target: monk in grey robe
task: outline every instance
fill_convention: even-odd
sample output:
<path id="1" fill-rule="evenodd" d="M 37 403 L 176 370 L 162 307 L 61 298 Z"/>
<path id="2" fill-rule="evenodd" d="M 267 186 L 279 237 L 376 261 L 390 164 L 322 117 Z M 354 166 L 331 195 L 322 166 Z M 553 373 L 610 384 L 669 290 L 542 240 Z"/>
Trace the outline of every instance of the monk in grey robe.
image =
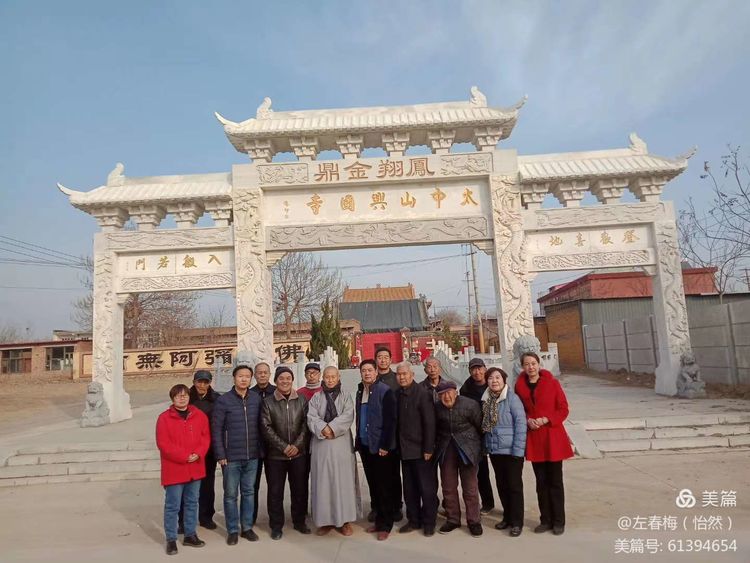
<path id="1" fill-rule="evenodd" d="M 336 367 L 330 366 L 323 371 L 322 391 L 314 395 L 309 402 L 307 421 L 311 432 L 311 502 L 313 521 L 318 528 L 317 535 L 325 535 L 335 527 L 342 535 L 349 536 L 353 533 L 351 522 L 357 519 L 359 498 L 351 428 L 355 416 L 353 399 L 341 391 L 340 373 Z"/>

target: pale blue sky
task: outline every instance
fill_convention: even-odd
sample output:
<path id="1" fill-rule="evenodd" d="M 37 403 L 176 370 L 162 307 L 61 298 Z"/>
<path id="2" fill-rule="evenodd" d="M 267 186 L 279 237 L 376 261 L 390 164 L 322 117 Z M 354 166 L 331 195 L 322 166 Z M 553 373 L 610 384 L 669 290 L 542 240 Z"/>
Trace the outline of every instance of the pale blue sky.
<path id="1" fill-rule="evenodd" d="M 90 253 L 95 220 L 71 207 L 54 186 L 57 181 L 82 191 L 101 185 L 117 161 L 125 163 L 127 176 L 226 171 L 245 159 L 230 146 L 212 112 L 237 120 L 249 118 L 264 96 L 271 96 L 278 110 L 415 103 L 467 99 L 469 86 L 477 83 L 493 106 L 513 105 L 524 94 L 530 95 L 513 136 L 502 144 L 523 154 L 623 147 L 630 131 L 637 131 L 653 152 L 671 157 L 699 145 L 688 171 L 668 186 L 664 196 L 681 205 L 689 195 L 705 202 L 708 186 L 699 179 L 704 160 L 717 162 L 727 143 L 747 145 L 749 128 L 748 88 L 750 3 L 743 1 L 518 2 L 444 1 L 416 2 L 194 2 L 4 1 L 0 4 L 0 106 L 3 117 L 0 132 L 0 234 L 77 255 Z M 70 328 L 69 303 L 80 291 L 17 289 L 6 286 L 73 288 L 80 285 L 74 269 L 0 264 L 0 321 L 31 327 L 34 337 L 44 337 L 54 328 Z M 439 306 L 466 304 L 463 258 L 455 258 L 417 268 L 344 271 L 352 286 L 412 283 Z M 423 247 L 379 251 L 326 253 L 323 258 L 331 265 L 352 265 L 459 254 L 459 247 Z M 480 259 L 480 292 L 483 303 L 492 303 L 492 280 L 486 257 Z M 560 275 L 535 281 L 537 291 Z M 228 297 L 212 297 L 204 303 L 229 303 Z M 0 259 L 13 256 L 0 250 Z"/>

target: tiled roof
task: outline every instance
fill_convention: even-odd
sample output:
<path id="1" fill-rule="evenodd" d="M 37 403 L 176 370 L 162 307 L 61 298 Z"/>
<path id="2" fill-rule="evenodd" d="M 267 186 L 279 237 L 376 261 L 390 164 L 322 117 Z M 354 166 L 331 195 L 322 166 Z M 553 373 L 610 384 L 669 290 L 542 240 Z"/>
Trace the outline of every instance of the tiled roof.
<path id="1" fill-rule="evenodd" d="M 342 303 L 395 301 L 415 299 L 416 297 L 413 285 L 404 286 L 365 288 L 346 288 L 343 294 Z"/>
<path id="2" fill-rule="evenodd" d="M 405 328 L 412 330 L 425 330 L 429 325 L 428 315 L 424 301 L 420 299 L 408 299 L 395 301 L 339 303 L 340 314 L 348 318 L 354 318 L 360 321 L 362 332 L 399 330 Z"/>

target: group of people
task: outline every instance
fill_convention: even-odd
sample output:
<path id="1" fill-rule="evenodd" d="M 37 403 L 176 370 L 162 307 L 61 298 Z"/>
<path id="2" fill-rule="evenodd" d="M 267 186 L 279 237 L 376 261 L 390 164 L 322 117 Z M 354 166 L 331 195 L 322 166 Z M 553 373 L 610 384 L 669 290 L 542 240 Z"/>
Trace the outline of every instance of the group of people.
<path id="1" fill-rule="evenodd" d="M 361 380 L 354 398 L 342 392 L 338 368 L 310 363 L 305 367 L 306 384 L 295 390 L 293 370 L 283 365 L 276 368 L 271 384 L 271 367 L 265 363 L 235 366 L 232 390 L 219 396 L 211 387 L 211 373 L 203 370 L 195 373 L 193 387 L 175 385 L 170 391 L 171 406 L 157 419 L 156 437 L 162 463 L 162 484 L 165 489 L 164 520 L 167 554 L 177 553 L 177 534 L 184 534 L 183 545 L 197 547 L 205 545 L 197 536 L 197 525 L 214 530 L 214 479 L 217 463 L 222 469 L 224 512 L 228 545 L 236 545 L 240 537 L 257 542 L 255 530 L 261 473 L 265 467 L 269 524 L 272 540 L 282 539 L 285 520 L 283 491 L 289 482 L 293 528 L 304 535 L 313 533 L 307 524 L 308 504 L 319 536 L 335 531 L 350 537 L 361 507 L 355 453 L 359 454 L 370 493 L 369 529 L 380 541 L 388 539 L 395 523 L 407 518 L 397 531 L 405 534 L 419 529 L 426 537 L 435 534 L 439 507 L 438 488 L 442 489 L 442 505 L 446 521 L 437 531 L 444 535 L 460 527 L 462 519 L 458 488 L 460 482 L 469 532 L 474 538 L 482 535 L 481 515 L 495 508 L 489 466 L 493 467 L 504 518 L 494 527 L 516 537 L 522 534 L 524 509 L 522 470 L 525 458 L 533 464 L 541 521 L 534 531 L 563 534 L 565 521 L 562 461 L 574 455 L 563 424 L 569 412 L 566 397 L 555 376 L 540 367 L 538 355 L 528 352 L 521 357 L 522 370 L 512 390 L 505 372 L 476 358 L 469 363 L 470 376 L 460 389 L 443 375 L 439 360 L 430 356 L 423 365 L 427 378 L 416 384 L 413 365 L 404 361 L 393 371 L 389 350 L 377 349 L 375 358 L 359 362 Z"/>

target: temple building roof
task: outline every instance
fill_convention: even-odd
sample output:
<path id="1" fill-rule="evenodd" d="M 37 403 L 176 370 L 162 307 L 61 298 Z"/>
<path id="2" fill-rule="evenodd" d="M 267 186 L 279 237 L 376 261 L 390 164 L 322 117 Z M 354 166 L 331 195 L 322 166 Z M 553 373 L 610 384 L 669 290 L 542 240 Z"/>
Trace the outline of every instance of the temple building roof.
<path id="1" fill-rule="evenodd" d="M 270 162 L 275 154 L 283 152 L 294 152 L 300 160 L 313 160 L 321 150 L 338 150 L 346 158 L 356 158 L 364 148 L 384 148 L 389 155 L 400 156 L 409 146 L 426 145 L 436 154 L 448 153 L 453 143 L 472 143 L 480 150 L 493 150 L 500 140 L 508 138 L 517 121 L 519 111 L 526 99 L 509 108 L 488 107 L 486 98 L 477 87 L 472 87 L 470 100 L 464 101 L 401 106 L 291 111 L 276 111 L 271 109 L 271 98 L 266 98 L 258 108 L 255 117 L 238 123 L 231 121 L 216 113 L 216 117 L 222 124 L 229 140 L 239 152 L 246 153 L 253 159 Z"/>

